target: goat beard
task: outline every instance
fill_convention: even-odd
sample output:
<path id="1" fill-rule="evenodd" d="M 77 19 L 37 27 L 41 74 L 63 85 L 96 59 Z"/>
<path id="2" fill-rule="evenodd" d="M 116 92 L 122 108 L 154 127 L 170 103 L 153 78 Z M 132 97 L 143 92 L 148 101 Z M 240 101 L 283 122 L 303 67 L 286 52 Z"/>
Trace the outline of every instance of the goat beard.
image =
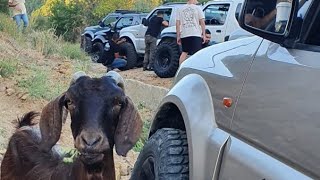
<path id="1" fill-rule="evenodd" d="M 90 179 L 102 179 L 103 175 L 103 172 L 102 172 L 104 164 L 102 163 L 104 162 L 99 162 L 101 163 L 90 164 L 92 165 L 86 165 L 84 164 L 86 168 L 88 173 L 87 174 L 87 178 Z"/>

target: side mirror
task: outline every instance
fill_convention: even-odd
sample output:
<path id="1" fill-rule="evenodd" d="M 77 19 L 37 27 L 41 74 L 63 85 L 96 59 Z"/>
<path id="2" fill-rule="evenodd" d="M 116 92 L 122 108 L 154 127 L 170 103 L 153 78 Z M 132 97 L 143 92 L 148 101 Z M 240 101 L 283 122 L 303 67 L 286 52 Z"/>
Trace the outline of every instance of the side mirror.
<path id="1" fill-rule="evenodd" d="M 298 0 L 264 1 L 266 0 L 246 0 L 243 7 L 239 22 L 241 27 L 246 30 L 254 34 L 269 40 L 280 44 L 285 46 L 285 42 L 288 37 L 293 38 L 289 31 L 297 27 L 293 27 L 297 18 Z"/>
<path id="2" fill-rule="evenodd" d="M 143 18 L 142 21 L 142 23 L 144 26 L 148 26 L 148 20 L 145 18 Z"/>

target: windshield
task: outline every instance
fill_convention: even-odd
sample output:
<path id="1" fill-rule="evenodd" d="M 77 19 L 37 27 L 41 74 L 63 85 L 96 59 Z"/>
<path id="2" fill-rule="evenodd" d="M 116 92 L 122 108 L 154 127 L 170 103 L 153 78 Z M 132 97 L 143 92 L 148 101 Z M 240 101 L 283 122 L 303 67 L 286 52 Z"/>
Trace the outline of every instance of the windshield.
<path id="1" fill-rule="evenodd" d="M 120 17 L 116 16 L 108 16 L 106 17 L 102 20 L 102 21 L 104 25 L 105 26 L 114 24 L 114 22 Z"/>

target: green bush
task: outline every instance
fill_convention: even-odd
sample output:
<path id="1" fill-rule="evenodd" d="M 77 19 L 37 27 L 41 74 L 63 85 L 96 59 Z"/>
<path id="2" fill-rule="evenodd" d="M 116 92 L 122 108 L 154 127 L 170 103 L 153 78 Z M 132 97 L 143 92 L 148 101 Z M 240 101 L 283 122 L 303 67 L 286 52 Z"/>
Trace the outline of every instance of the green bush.
<path id="1" fill-rule="evenodd" d="M 49 22 L 49 18 L 48 17 L 40 16 L 35 16 L 37 17 L 32 17 L 30 20 L 31 24 L 30 22 L 31 29 L 37 30 L 38 31 L 42 31 L 46 30 L 51 29 L 51 26 Z"/>
<path id="2" fill-rule="evenodd" d="M 13 37 L 18 37 L 16 36 L 20 33 L 18 33 L 17 27 L 15 23 L 12 18 L 13 17 L 9 17 L 7 14 L 1 13 L 0 14 L 0 31 L 4 32 L 8 34 Z"/>
<path id="3" fill-rule="evenodd" d="M 80 36 L 80 34 L 81 30 L 84 25 L 84 21 L 83 10 L 81 3 L 77 3 L 72 1 L 71 4 L 66 5 L 64 1 L 57 1 L 53 6 L 51 9 L 53 15 L 49 17 L 49 21 L 51 22 L 56 34 L 59 36 L 63 36 L 63 38 L 67 41 L 76 42 Z"/>
<path id="4" fill-rule="evenodd" d="M 8 4 L 8 0 L 0 0 L 0 13 L 3 13 L 8 14 L 9 12 Z"/>
<path id="5" fill-rule="evenodd" d="M 10 59 L 4 59 L 0 60 L 0 75 L 3 77 L 9 77 L 15 73 L 17 69 L 17 64 L 14 60 Z"/>

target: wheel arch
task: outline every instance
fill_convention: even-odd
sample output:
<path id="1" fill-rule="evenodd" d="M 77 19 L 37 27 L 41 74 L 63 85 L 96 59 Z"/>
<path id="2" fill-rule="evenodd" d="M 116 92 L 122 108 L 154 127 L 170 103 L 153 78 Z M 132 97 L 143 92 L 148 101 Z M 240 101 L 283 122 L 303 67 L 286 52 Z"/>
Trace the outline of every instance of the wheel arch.
<path id="1" fill-rule="evenodd" d="M 98 35 L 92 39 L 93 44 L 94 43 L 96 42 L 100 42 L 105 43 L 109 41 L 104 37 L 102 35 Z"/>
<path id="2" fill-rule="evenodd" d="M 137 53 L 137 45 L 135 39 L 134 41 L 135 37 L 130 33 L 125 33 L 121 34 L 120 32 L 120 38 L 125 38 L 126 40 L 132 44 L 133 44 L 134 47 Z"/>
<path id="3" fill-rule="evenodd" d="M 175 128 L 185 130 L 187 134 L 189 153 L 190 179 L 206 179 L 207 173 L 205 170 L 212 167 L 205 167 L 207 161 L 208 149 L 208 143 L 209 135 L 217 126 L 215 121 L 213 104 L 209 88 L 205 80 L 200 75 L 194 74 L 190 74 L 181 79 L 169 92 L 164 98 L 159 107 L 153 121 L 150 131 L 150 136 L 159 129 L 164 128 Z"/>
<path id="4" fill-rule="evenodd" d="M 161 39 L 159 43 L 159 44 L 168 40 L 176 41 L 177 35 L 176 37 L 176 33 L 165 33 L 161 35 Z"/>
<path id="5" fill-rule="evenodd" d="M 89 37 L 92 39 L 94 38 L 94 33 L 90 31 L 87 31 L 83 33 L 82 36 Z"/>

